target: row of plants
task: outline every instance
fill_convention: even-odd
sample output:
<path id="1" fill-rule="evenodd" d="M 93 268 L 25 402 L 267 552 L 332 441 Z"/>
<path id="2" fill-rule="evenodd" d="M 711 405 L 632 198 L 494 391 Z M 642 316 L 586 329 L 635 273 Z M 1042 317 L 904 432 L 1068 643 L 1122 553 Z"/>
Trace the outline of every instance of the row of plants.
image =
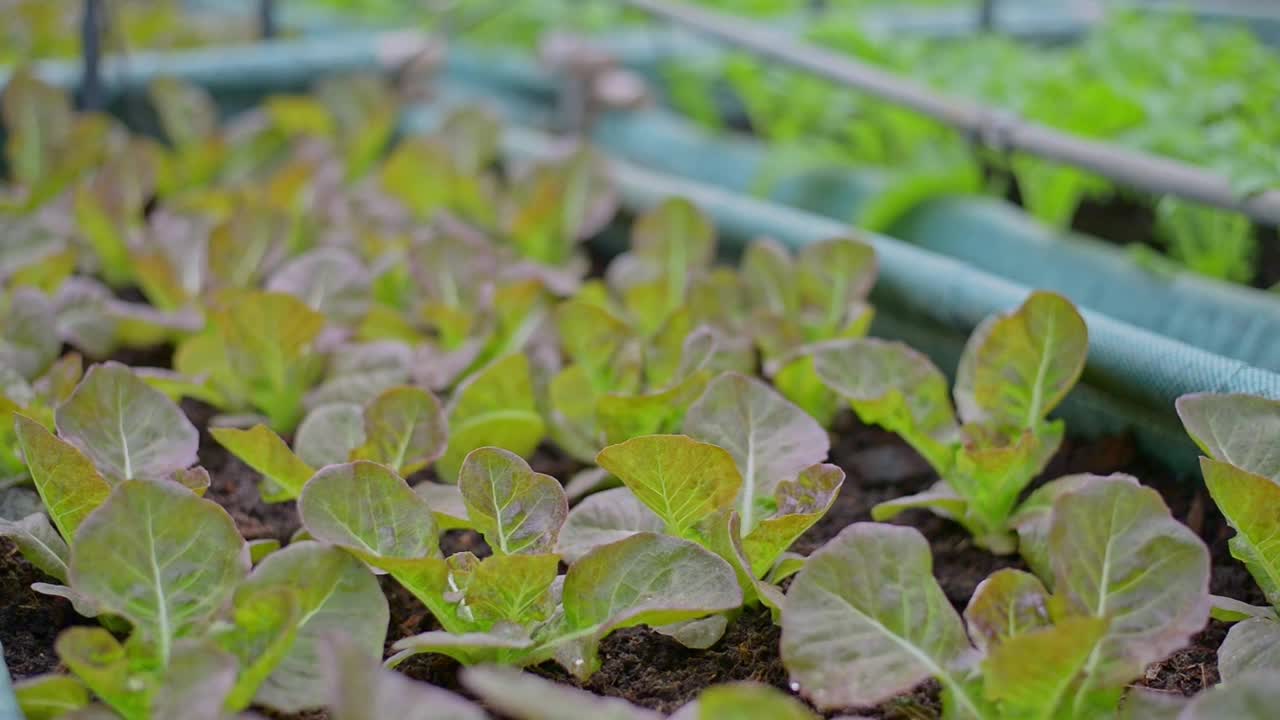
<path id="1" fill-rule="evenodd" d="M 1277 187 L 1276 169 L 1265 160 L 1278 139 L 1270 108 L 1275 105 L 1277 56 L 1245 27 L 1204 25 L 1190 14 L 1113 13 L 1075 45 L 1039 48 L 994 34 L 945 41 L 867 34 L 855 15 L 833 16 L 812 24 L 801 36 L 808 41 L 926 83 L 951 96 L 976 100 L 1053 128 L 1198 165 L 1230 178 L 1241 196 Z M 722 128 L 725 115 L 706 103 L 708 83 L 723 75 L 742 104 L 751 130 L 769 142 L 774 159 L 766 183 L 785 174 L 834 164 L 882 169 L 894 175 L 901 206 L 934 194 L 983 192 L 1016 200 L 1032 215 L 1054 227 L 1096 232 L 1131 249 L 1155 271 L 1167 266 L 1166 257 L 1198 273 L 1233 282 L 1267 287 L 1280 280 L 1271 268 L 1260 267 L 1259 229 L 1244 216 L 1171 197 L 1152 197 L 1081 170 L 1024 154 L 977 152 L 964 135 L 910 111 L 746 55 L 732 55 L 701 67 L 673 69 L 674 102 L 704 123 Z M 891 222 L 906 206 L 883 214 Z M 1085 204 L 1099 209 L 1083 213 Z"/>
<path id="2" fill-rule="evenodd" d="M 500 160 L 498 122 L 474 107 L 453 112 L 433 134 L 393 141 L 398 95 L 380 79 L 365 76 L 323 80 L 311 96 L 277 97 L 223 125 L 201 89 L 162 79 L 149 89 L 165 141 L 134 135 L 106 116 L 74 113 L 61 94 L 23 71 L 3 95 L 11 179 L 3 208 L 0 459 L 5 474 L 0 532 L 42 576 L 31 588 L 4 589 L 75 608 L 53 644 L 58 664 L 20 675 L 16 693 L 27 717 L 221 717 L 328 707 L 328 717 L 660 717 L 655 711 L 583 692 L 621 637 L 642 626 L 695 654 L 715 650 L 738 623 L 759 619 L 782 628 L 770 650 L 787 669 L 789 686 L 744 683 L 709 686 L 675 711 L 677 718 L 806 717 L 885 704 L 933 678 L 947 717 L 1262 717 L 1273 690 L 1275 609 L 1210 595 L 1210 549 L 1133 476 L 1073 475 L 1036 484 L 1066 435 L 1050 414 L 1082 376 L 1089 338 L 1083 319 L 1065 298 L 1041 291 L 973 331 L 952 386 L 927 358 L 903 344 L 868 337 L 876 253 L 853 236 L 789 250 L 767 239 L 750 244 L 736 267 L 719 263 L 716 230 L 694 205 L 673 197 L 631 221 L 628 250 L 604 265 L 582 244 L 614 223 L 617 203 L 603 162 L 583 147 L 525 168 Z M 982 552 L 1009 558 L 958 610 L 934 578 L 929 542 L 911 526 L 864 521 L 826 530 L 809 556 L 795 552 L 842 499 L 871 491 L 832 461 L 844 410 L 900 436 L 937 475 L 929 491 L 877 504 L 875 521 L 923 507 L 955 523 Z M 1275 401 L 1211 395 L 1184 397 L 1178 410 L 1205 454 L 1206 484 L 1236 534 L 1231 547 L 1272 600 L 1275 468 L 1267 448 L 1280 417 Z M 1234 624 L 1219 654 L 1223 685 L 1189 700 L 1130 688 L 1204 627 L 1211 613 Z M 276 506 L 292 521 L 247 539 L 229 492 L 255 482 L 254 512 Z M 394 672 L 440 655 L 470 668 L 447 690 Z M 252 480 L 209 462 L 221 448 L 240 459 Z M 543 473 L 548 452 L 567 473 Z"/>
<path id="3" fill-rule="evenodd" d="M 1064 131 L 1199 165 L 1228 177 L 1242 196 L 1276 187 L 1278 179 L 1268 151 L 1280 138 L 1271 119 L 1277 95 L 1275 54 L 1244 26 L 1202 23 L 1191 13 L 1114 11 L 1074 45 L 1046 48 L 991 33 L 944 39 L 878 34 L 864 22 L 867 3 L 825 3 L 817 10 L 798 2 L 724 3 L 700 0 L 709 9 L 787 26 L 802 39 L 922 81 L 950 95 L 975 100 Z M 872 168 L 893 177 L 892 188 L 859 223 L 883 231 L 917 202 L 939 194 L 985 193 L 1012 199 L 1049 226 L 1076 229 L 1127 246 L 1135 258 L 1155 273 L 1183 266 L 1206 276 L 1264 288 L 1280 282 L 1261 245 L 1274 229 L 1253 224 L 1246 216 L 1171 197 L 1154 197 L 1085 171 L 1022 154 L 978 151 L 965 135 L 907 110 L 746 54 L 725 53 L 722 57 L 676 58 L 664 67 L 669 99 L 679 109 L 711 129 L 748 129 L 769 143 L 769 163 L 755 184 L 762 192 L 792 174 L 834 167 Z M 423 24 L 478 41 L 533 48 L 550 28 L 602 34 L 647 22 L 642 14 L 606 3 L 575 5 L 538 0 L 495 7 L 460 7 L 423 15 Z M 334 0 L 323 4 L 354 16 L 389 22 L 405 20 L 402 6 Z M 721 88 L 731 91 L 732 106 L 720 104 Z"/>

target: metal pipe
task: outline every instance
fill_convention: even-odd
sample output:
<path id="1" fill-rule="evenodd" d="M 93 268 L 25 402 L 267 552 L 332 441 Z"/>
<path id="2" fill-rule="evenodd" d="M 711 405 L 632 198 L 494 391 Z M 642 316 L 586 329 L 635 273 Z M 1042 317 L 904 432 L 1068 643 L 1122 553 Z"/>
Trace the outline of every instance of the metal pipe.
<path id="1" fill-rule="evenodd" d="M 79 103 L 82 110 L 97 110 L 101 108 L 103 100 L 101 69 L 104 9 L 102 0 L 83 0 L 81 21 L 82 67 Z"/>
<path id="2" fill-rule="evenodd" d="M 926 115 L 968 133 L 997 150 L 1017 150 L 1088 170 L 1123 185 L 1158 194 L 1169 194 L 1242 213 L 1269 224 L 1280 224 L 1280 191 L 1270 190 L 1240 198 L 1227 178 L 1183 162 L 1088 139 L 1023 120 L 1015 114 L 968 101 L 941 95 L 925 85 L 796 39 L 789 35 L 750 21 L 665 0 L 621 0 L 628 5 L 769 58 L 775 59 L 848 87 L 868 92 Z"/>
<path id="3" fill-rule="evenodd" d="M 276 14 L 275 0 L 260 0 L 259 5 L 259 26 L 262 39 L 272 39 L 278 34 L 278 28 Z"/>

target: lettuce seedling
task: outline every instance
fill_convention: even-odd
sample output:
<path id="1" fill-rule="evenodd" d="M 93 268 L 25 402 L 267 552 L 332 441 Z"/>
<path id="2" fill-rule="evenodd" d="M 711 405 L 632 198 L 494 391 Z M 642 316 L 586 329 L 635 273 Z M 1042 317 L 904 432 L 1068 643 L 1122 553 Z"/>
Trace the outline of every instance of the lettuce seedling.
<path id="1" fill-rule="evenodd" d="M 302 417 L 304 394 L 320 378 L 324 357 L 315 349 L 315 342 L 325 325 L 325 317 L 291 295 L 268 292 L 228 290 L 213 299 L 208 310 L 208 328 L 179 344 L 174 357 L 174 369 L 190 378 L 204 378 L 203 384 L 220 409 L 235 412 L 257 410 L 265 415 L 271 427 L 282 432 L 292 430 Z"/>
<path id="2" fill-rule="evenodd" d="M 576 256 L 580 243 L 594 236 L 609 223 L 617 209 L 618 199 L 610 176 L 597 153 L 585 146 L 561 159 L 536 165 L 512 182 L 510 191 L 500 208 L 502 234 L 521 257 L 546 266 L 563 266 Z"/>
<path id="3" fill-rule="evenodd" d="M 40 80 L 31 68 L 20 68 L 8 78 L 0 107 L 6 134 L 5 148 L 8 172 L 22 192 L 16 203 L 18 211 L 32 211 L 59 195 L 91 168 L 96 166 L 119 139 L 119 127 L 105 116 L 94 114 L 75 115 L 67 93 Z"/>
<path id="4" fill-rule="evenodd" d="M 821 710 L 877 704 L 932 677 L 939 682 L 951 717 L 972 719 L 1114 717 L 1127 685 L 1142 675 L 1146 667 L 1184 645 L 1208 621 L 1209 550 L 1193 532 L 1173 519 L 1158 493 L 1125 476 L 1090 477 L 1058 496 L 1046 518 L 1047 555 L 1052 572 L 1048 588 L 1032 575 L 1013 569 L 1001 570 L 980 584 L 961 619 L 932 575 L 929 544 L 914 528 L 870 523 L 854 523 L 813 554 L 790 586 L 783 606 L 781 651 L 794 686 Z"/>
<path id="5" fill-rule="evenodd" d="M 1271 540 L 1280 529 L 1276 508 L 1280 507 L 1280 465 L 1273 441 L 1280 436 L 1280 402 L 1248 395 L 1203 393 L 1184 395 L 1175 404 L 1188 434 L 1208 456 L 1199 460 L 1209 494 L 1236 534 L 1229 541 L 1232 556 L 1243 562 L 1271 606 L 1259 607 L 1214 595 L 1214 617 L 1229 622 L 1240 621 L 1230 629 L 1220 651 L 1220 671 L 1224 680 L 1233 680 L 1255 670 L 1273 670 L 1280 667 L 1280 566 L 1280 556 Z"/>
<path id="6" fill-rule="evenodd" d="M 53 413 L 56 434 L 49 429 L 47 415 L 30 417 L 15 412 L 11 420 L 16 442 L 46 511 L 0 523 L 0 532 L 12 538 L 27 559 L 58 581 L 67 582 L 71 543 L 82 520 L 105 500 L 113 487 L 130 480 L 174 481 L 202 494 L 209 482 L 207 472 L 195 465 L 199 433 L 175 404 L 133 374 L 127 367 L 114 362 L 93 366 Z M 37 591 L 63 595 L 64 587 L 39 584 Z"/>
<path id="7" fill-rule="evenodd" d="M 879 504 L 872 512 L 876 520 L 886 520 L 907 509 L 924 508 L 961 523 L 985 549 L 1004 554 L 1017 549 L 1008 521 L 1024 490 L 1057 450 L 1063 435 L 1063 422 L 1045 420 L 1078 380 L 1085 364 L 1088 342 L 1085 321 L 1068 300 L 1051 292 L 1034 292 L 1016 311 L 986 319 L 971 335 L 960 360 L 953 394 L 961 425 L 948 401 L 945 376 L 924 356 L 903 344 L 873 339 L 835 341 L 813 351 L 815 370 L 827 386 L 847 399 L 862 420 L 898 433 L 936 470 L 942 480 L 928 492 Z"/>
<path id="8" fill-rule="evenodd" d="M 85 705 L 91 693 L 126 720 L 183 716 L 196 707 L 216 718 L 242 710 L 252 702 L 289 713 L 313 706 L 328 686 L 319 661 L 319 639 L 339 628 L 357 634 L 362 652 L 380 652 L 390 611 L 374 576 L 349 554 L 311 542 L 297 543 L 266 557 L 249 573 L 249 549 L 224 509 L 169 481 L 128 480 L 114 487 L 105 502 L 87 516 L 76 532 L 70 559 L 70 592 L 105 616 L 127 622 L 131 632 L 123 643 L 102 627 L 74 627 L 62 632 L 54 646 L 72 676 L 47 676 L 20 693 L 23 704 L 52 695 L 65 705 Z"/>
<path id="9" fill-rule="evenodd" d="M 779 564 L 790 545 L 825 514 L 838 494 L 845 475 L 837 466 L 822 464 L 829 447 L 825 432 L 810 416 L 759 380 L 729 372 L 716 378 L 684 419 L 688 435 L 646 435 L 604 448 L 597 457 L 598 464 L 626 486 L 591 495 L 573 509 L 560 536 L 557 551 L 570 562 L 596 547 L 642 532 L 660 532 L 699 543 L 732 564 L 747 603 L 761 601 L 776 609 L 780 592 L 774 584 L 799 567 L 794 561 Z M 715 641 L 724 627 L 721 623 L 716 631 L 694 637 L 677 635 L 677 639 L 705 647 Z"/>
<path id="10" fill-rule="evenodd" d="M 770 239 L 757 240 L 748 247 L 742 260 L 740 273 L 754 303 L 751 320 L 756 342 L 765 360 L 766 372 L 783 394 L 808 412 L 825 427 L 830 425 L 838 409 L 839 398 L 825 386 L 815 372 L 811 352 L 815 343 L 837 339 L 862 337 L 867 333 L 875 310 L 865 301 L 877 277 L 875 249 L 853 238 L 838 238 L 803 246 L 794 260 L 783 246 Z"/>
<path id="11" fill-rule="evenodd" d="M 297 499 L 306 483 L 315 473 L 314 467 L 357 460 L 378 462 L 405 476 L 427 467 L 444 453 L 448 436 L 447 423 L 443 409 L 431 393 L 417 388 L 401 386 L 386 390 L 364 407 L 345 403 L 325 404 L 307 416 L 299 427 L 293 451 L 281 437 L 261 423 L 248 429 L 214 428 L 210 431 L 214 439 L 264 477 L 261 492 L 264 502 L 271 503 Z"/>
<path id="12" fill-rule="evenodd" d="M 715 253 L 715 230 L 704 215 L 683 199 L 669 199 L 638 219 L 632 229 L 632 249 L 614 260 L 607 272 L 608 285 L 588 282 L 574 298 L 561 304 L 555 315 L 568 365 L 553 378 L 548 388 L 552 434 L 559 445 L 572 455 L 589 462 L 601 447 L 637 436 L 677 430 L 686 409 L 700 395 L 715 369 L 751 367 L 750 348 L 737 346 L 724 331 L 697 322 L 732 304 L 714 296 L 716 276 L 708 272 Z"/>
<path id="13" fill-rule="evenodd" d="M 458 488 L 467 522 L 481 531 L 494 554 L 482 560 L 468 551 L 442 558 L 433 507 L 386 466 L 364 461 L 327 467 L 316 474 L 304 488 L 298 503 L 304 526 L 312 537 L 343 549 L 390 574 L 428 607 L 443 629 L 403 639 L 392 648 L 400 652 L 388 662 L 393 665 L 416 653 L 444 653 L 464 663 L 495 662 L 524 666 L 553 658 L 576 676 L 587 677 L 599 667 L 597 648 L 601 639 L 614 630 L 640 624 L 660 625 L 691 620 L 740 606 L 742 599 L 729 564 L 694 544 L 646 532 L 593 551 L 571 565 L 566 575 L 558 576 L 559 557 L 552 552 L 568 509 L 563 490 L 554 478 L 534 472 L 517 454 L 488 446 L 470 452 L 461 468 Z"/>

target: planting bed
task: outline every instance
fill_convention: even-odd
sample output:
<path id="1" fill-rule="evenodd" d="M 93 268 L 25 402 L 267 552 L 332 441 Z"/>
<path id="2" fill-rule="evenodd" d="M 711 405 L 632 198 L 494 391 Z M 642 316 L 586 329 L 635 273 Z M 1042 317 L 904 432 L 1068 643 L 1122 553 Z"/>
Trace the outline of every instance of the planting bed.
<path id="1" fill-rule="evenodd" d="M 664 712 L 673 712 L 715 684 L 751 679 L 786 689 L 789 680 L 778 651 L 780 629 L 770 621 L 767 610 L 756 608 L 731 623 L 723 639 L 707 650 L 692 650 L 645 627 L 618 632 L 602 644 L 602 669 L 587 682 L 579 682 L 551 663 L 532 670 L 553 679 Z M 845 469 L 849 479 L 828 514 L 802 536 L 792 549 L 808 555 L 851 523 L 871 520 L 870 510 L 877 503 L 927 489 L 938 477 L 908 445 L 892 433 L 862 424 L 849 413 L 841 413 L 833 429 L 831 461 Z M 1213 558 L 1212 592 L 1251 603 L 1265 602 L 1249 575 L 1230 555 L 1225 542 L 1232 532 L 1205 493 L 1195 483 L 1170 477 L 1166 471 L 1139 455 L 1128 438 L 1121 436 L 1088 441 L 1068 440 L 1043 473 L 1045 479 L 1075 473 L 1131 473 L 1162 492 L 1175 517 L 1194 528 L 1210 547 Z M 5 659 L 16 680 L 56 670 L 59 664 L 52 641 L 63 628 L 88 622 L 75 614 L 67 601 L 29 592 L 30 583 L 50 580 L 27 562 L 8 539 L 1 539 L 0 596 L 8 604 L 0 610 L 0 641 L 5 649 Z M 246 539 L 274 538 L 285 542 L 300 526 L 293 503 L 264 505 L 257 494 L 258 475 L 202 432 L 200 461 L 212 474 L 209 496 L 229 511 Z M 922 512 L 913 512 L 899 520 L 919 528 L 929 540 L 934 554 L 935 573 L 950 602 L 960 611 L 983 579 L 1002 567 L 1026 568 L 1017 558 L 999 558 L 977 548 L 958 526 Z M 1217 652 L 1228 625 L 1212 619 L 1187 648 L 1150 667 L 1140 685 L 1189 697 L 1218 683 Z M 435 627 L 427 610 L 411 594 L 384 578 L 382 585 L 392 608 L 386 644 Z M 911 719 L 934 716 L 942 710 L 934 683 L 860 713 L 872 717 Z M 439 656 L 419 656 L 399 668 L 410 677 L 461 692 L 457 661 Z M 546 446 L 530 461 L 535 470 L 566 478 L 582 465 Z M 486 557 L 490 550 L 474 530 L 450 531 L 441 542 L 447 553 L 469 550 Z M 201 428 L 211 415 L 207 406 L 187 401 L 183 410 Z M 318 720 L 329 716 L 321 710 L 273 717 Z"/>
<path id="2" fill-rule="evenodd" d="M 311 96 L 278 97 L 221 128 L 212 99 L 197 87 L 160 79 L 149 90 L 167 144 L 129 134 L 106 118 L 74 115 L 56 91 L 20 72 L 4 94 L 13 175 L 2 217 L 18 251 L 0 255 L 0 471 L 0 641 L 24 711 L 39 718 L 205 718 L 453 719 L 591 717 L 771 720 L 828 716 L 1003 718 L 1132 717 L 1174 702 L 1180 720 L 1201 720 L 1274 692 L 1267 640 L 1280 629 L 1274 610 L 1280 561 L 1270 553 L 1267 509 L 1280 503 L 1269 446 L 1280 429 L 1280 403 L 1246 396 L 1184 395 L 1177 410 L 1204 453 L 1209 495 L 1139 454 L 1130 438 L 1075 439 L 1052 413 L 1084 374 L 1090 328 L 1067 298 L 1039 290 L 975 327 L 951 382 L 926 356 L 902 343 L 867 337 L 875 310 L 867 300 L 880 268 L 874 246 L 848 235 L 789 249 L 767 238 L 751 242 L 735 264 L 720 264 L 715 227 L 692 202 L 669 197 L 635 217 L 617 216 L 617 194 L 599 156 L 579 146 L 525 168 L 501 159 L 498 121 L 478 109 L 454 109 L 431 134 L 392 140 L 400 110 L 396 91 L 377 77 L 326 78 Z M 610 259 L 586 250 L 618 235 L 620 219 L 629 245 Z"/>

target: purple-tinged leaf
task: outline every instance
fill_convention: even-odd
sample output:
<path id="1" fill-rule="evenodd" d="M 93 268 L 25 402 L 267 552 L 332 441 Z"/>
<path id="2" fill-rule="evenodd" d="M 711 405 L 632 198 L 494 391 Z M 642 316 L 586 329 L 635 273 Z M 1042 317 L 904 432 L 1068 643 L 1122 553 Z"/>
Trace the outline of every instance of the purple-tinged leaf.
<path id="1" fill-rule="evenodd" d="M 305 302 L 311 309 L 320 313 L 332 322 L 343 325 L 352 325 L 364 316 L 368 309 L 371 278 L 368 272 L 358 259 L 346 250 L 335 247 L 322 247 L 310 251 L 286 263 L 271 276 L 266 285 L 267 291 L 289 294 Z"/>
<path id="2" fill-rule="evenodd" d="M 457 485 L 439 483 L 427 481 L 413 487 L 415 493 L 419 495 L 431 508 L 439 530 L 443 531 L 451 529 L 469 529 L 473 527 L 461 491 Z"/>
<path id="3" fill-rule="evenodd" d="M 657 626 L 653 628 L 656 632 L 672 638 L 685 647 L 693 649 L 707 649 L 720 640 L 723 636 L 728 624 L 728 618 L 723 615 L 714 615 L 707 617 L 661 626 Z"/>
<path id="4" fill-rule="evenodd" d="M 693 438 L 720 446 L 731 454 L 742 477 L 742 489 L 736 502 L 744 533 L 750 533 L 766 514 L 760 508 L 781 482 L 794 480 L 804 469 L 825 459 L 829 448 L 829 441 L 823 428 L 801 409 L 788 401 L 761 381 L 736 373 L 725 373 L 710 382 L 700 399 L 689 408 L 684 421 L 684 431 Z"/>
<path id="5" fill-rule="evenodd" d="M 970 337 L 958 367 L 954 396 L 961 417 L 967 423 L 991 423 L 1000 428 L 1035 429 L 1066 395 L 1075 384 L 1083 370 L 1088 350 L 1088 330 L 1082 317 L 1068 299 L 1053 293 L 1037 290 L 1016 311 L 986 319 Z"/>
<path id="6" fill-rule="evenodd" d="M 1257 606 L 1227 597 L 1216 595 L 1211 595 L 1211 617 L 1222 622 L 1233 623 L 1253 618 L 1263 618 L 1280 621 L 1275 609 L 1270 606 Z"/>
<path id="7" fill-rule="evenodd" d="M 575 562 L 595 547 L 606 545 L 642 532 L 660 533 L 665 529 L 662 519 L 642 503 L 629 488 L 620 487 L 589 495 L 569 512 L 568 517 L 560 531 L 557 551 L 567 563 Z"/>
<path id="8" fill-rule="evenodd" d="M 180 717 L 186 720 L 225 720 L 227 716 L 223 708 L 225 698 L 229 695 L 236 681 L 238 667 L 236 657 L 206 641 L 190 639 L 179 642 L 174 649 L 174 655 L 163 670 L 162 678 L 150 703 L 151 718 Z"/>
<path id="9" fill-rule="evenodd" d="M 1280 704 L 1280 679 L 1274 671 L 1260 670 L 1221 684 L 1200 694 L 1177 716 L 1178 720 L 1222 720 L 1228 718 L 1232 720 L 1268 720 L 1274 716 L 1276 707 Z"/>
<path id="10" fill-rule="evenodd" d="M 1049 608 L 1049 593 L 1035 576 L 1019 570 L 1006 568 L 998 571 L 984 580 L 976 588 L 964 613 L 970 637 L 979 650 L 985 652 L 991 651 L 1010 639 L 1050 625 Z"/>
<path id="11" fill-rule="evenodd" d="M 1107 687 L 1122 686 L 1142 674 L 1145 667 L 1186 644 L 1190 637 L 1204 627 L 1209 615 L 1209 553 L 1203 542 L 1187 527 L 1173 519 L 1158 493 L 1131 478 L 1113 477 L 1098 479 L 1059 497 L 1052 510 L 1048 546 L 1056 596 L 1068 613 L 1109 619 L 1107 632 L 1088 664 L 1091 684 Z"/>
<path id="12" fill-rule="evenodd" d="M 298 426 L 294 441 L 294 452 L 301 461 L 313 468 L 344 463 L 352 459 L 353 452 L 367 442 L 364 414 L 360 406 L 348 403 L 334 403 L 319 406 L 306 415 Z"/>
<path id="13" fill-rule="evenodd" d="M 120 615 L 134 625 L 134 632 L 152 644 L 162 663 L 169 659 L 175 640 L 204 625 L 223 606 L 249 569 L 248 550 L 231 517 L 218 505 L 172 483 L 125 481 L 114 488 L 110 497 L 82 523 L 72 544 L 70 569 L 71 587 L 110 613 Z"/>
<path id="14" fill-rule="evenodd" d="M 816 464 L 802 470 L 796 479 L 783 481 L 776 486 L 773 504 L 776 508 L 773 514 L 762 519 L 756 527 L 748 532 L 744 525 L 742 543 L 744 552 L 749 561 L 749 569 L 754 577 L 761 578 L 772 568 L 777 560 L 796 540 L 825 515 L 839 494 L 845 478 L 845 472 L 833 464 Z"/>
<path id="15" fill-rule="evenodd" d="M 194 464 L 197 458 L 198 432 L 178 406 L 161 393 L 137 377 L 124 365 L 110 362 L 91 367 L 71 397 L 57 409 L 56 418 L 59 435 L 83 452 L 104 475 L 116 481 L 139 479 L 156 480 Z"/>
<path id="16" fill-rule="evenodd" d="M 1274 618 L 1255 617 L 1236 624 L 1231 627 L 1218 652 L 1219 672 L 1224 682 L 1229 682 L 1245 676 L 1255 670 L 1274 672 L 1280 671 L 1280 623 Z"/>
<path id="17" fill-rule="evenodd" d="M 326 380 L 307 394 L 305 402 L 308 407 L 313 408 L 332 403 L 346 403 L 364 406 L 389 389 L 409 382 L 413 361 L 413 352 L 406 344 L 396 341 L 379 341 L 368 343 L 342 345 L 332 352 Z"/>
<path id="18" fill-rule="evenodd" d="M 938 679 L 960 710 L 981 718 L 977 702 L 956 670 L 972 652 L 963 624 L 932 575 L 932 559 L 927 541 L 913 528 L 856 522 L 814 553 L 790 586 L 782 611 L 782 657 L 800 693 L 821 710 L 877 704 L 932 677 Z"/>
<path id="19" fill-rule="evenodd" d="M 496 447 L 481 447 L 468 454 L 460 470 L 458 483 L 471 524 L 482 533 L 495 554 L 506 555 L 521 553 L 535 554 L 548 552 L 555 548 L 558 535 L 568 513 L 568 502 L 562 487 L 555 478 L 533 471 L 525 461 L 514 453 Z"/>
<path id="20" fill-rule="evenodd" d="M 415 384 L 423 386 L 432 391 L 442 391 L 452 386 L 477 359 L 485 345 L 478 339 L 468 339 L 455 349 L 445 349 L 429 342 L 419 345 L 414 349 L 410 367 L 410 374 Z"/>
<path id="21" fill-rule="evenodd" d="M 445 452 L 448 434 L 446 418 L 440 404 L 432 394 L 417 388 L 403 386 L 387 390 L 366 407 L 363 412 L 365 443 L 352 452 L 351 459 L 368 460 L 385 464 L 404 477 L 427 466 Z"/>
<path id="22" fill-rule="evenodd" d="M 856 339 L 829 342 L 816 346 L 813 355 L 816 372 L 826 385 L 849 401 L 860 418 L 865 422 L 878 425 L 898 434 L 914 448 L 942 475 L 951 467 L 956 446 L 961 438 L 948 398 L 947 379 L 924 355 L 901 343 L 872 339 Z"/>
<path id="23" fill-rule="evenodd" d="M 245 585 L 250 588 L 289 587 L 296 591 L 301 621 L 296 637 L 287 653 L 260 687 L 255 697 L 255 702 L 286 713 L 321 706 L 328 687 L 321 665 L 323 650 L 322 639 L 337 631 L 351 633 L 367 654 L 381 653 L 389 616 L 389 607 L 376 579 L 360 561 L 339 549 L 303 541 L 272 554 L 254 569 Z"/>
<path id="24" fill-rule="evenodd" d="M 599 668 L 597 650 L 600 640 L 615 630 L 638 625 L 668 625 L 738 608 L 744 599 L 733 570 L 724 560 L 692 543 L 668 536 L 640 533 L 623 540 L 596 548 L 570 567 L 565 580 L 563 594 L 564 627 L 569 637 L 558 650 L 556 659 L 578 678 L 585 678 Z"/>
<path id="25" fill-rule="evenodd" d="M 1124 695 L 1116 720 L 1178 720 L 1179 716 L 1192 701 L 1179 693 L 1149 689 L 1144 687 L 1133 687 Z"/>
<path id="26" fill-rule="evenodd" d="M 1016 530 L 1019 537 L 1019 552 L 1034 574 L 1047 583 L 1053 583 L 1053 574 L 1049 558 L 1049 532 L 1053 505 L 1062 495 L 1107 477 L 1123 479 L 1129 477 L 1122 474 L 1103 476 L 1088 474 L 1078 474 L 1057 478 L 1034 490 L 1011 517 L 1009 523 Z"/>
<path id="27" fill-rule="evenodd" d="M 92 357 L 105 357 L 115 349 L 117 342 L 116 321 L 111 312 L 111 291 L 103 285 L 88 278 L 74 277 L 61 284 L 54 298 L 56 335 L 61 339 Z"/>
<path id="28" fill-rule="evenodd" d="M 1176 403 L 1177 410 L 1187 432 L 1202 450 L 1213 459 L 1276 482 L 1280 480 L 1280 451 L 1274 440 L 1280 436 L 1280 402 L 1251 395 L 1200 393 L 1181 396 Z"/>
<path id="29" fill-rule="evenodd" d="M 430 506 L 400 478 L 384 466 L 366 461 L 357 461 L 352 463 L 328 466 L 320 470 L 305 486 L 298 502 L 303 525 L 316 539 L 348 550 L 376 565 L 378 558 L 413 559 L 427 557 L 440 557 L 436 528 Z"/>

